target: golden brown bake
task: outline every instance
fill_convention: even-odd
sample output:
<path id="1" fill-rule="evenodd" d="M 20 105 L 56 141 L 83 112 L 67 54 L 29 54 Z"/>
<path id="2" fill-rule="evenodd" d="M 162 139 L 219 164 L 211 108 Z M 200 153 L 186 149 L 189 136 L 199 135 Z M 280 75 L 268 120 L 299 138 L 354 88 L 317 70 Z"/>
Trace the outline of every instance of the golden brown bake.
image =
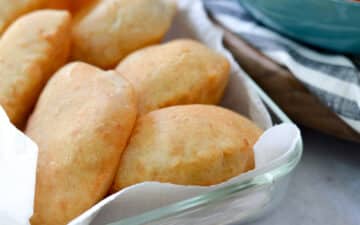
<path id="1" fill-rule="evenodd" d="M 9 27 L 0 40 L 0 103 L 4 108 L 13 123 L 18 126 L 22 125 L 33 107 L 43 87 L 52 74 L 61 66 L 66 62 L 69 52 L 71 37 L 70 38 L 71 24 L 70 14 L 66 11 L 48 10 L 40 10 L 26 15 L 20 18 Z"/>
<path id="2" fill-rule="evenodd" d="M 76 0 L 47 0 L 45 4 L 44 8 L 58 9 L 67 10 L 71 10 L 72 8 L 72 1 L 78 1 Z"/>
<path id="3" fill-rule="evenodd" d="M 61 9 L 68 10 L 72 12 L 76 12 L 82 8 L 84 8 L 86 7 L 93 2 L 98 1 L 100 0 L 47 0 L 43 7 L 46 8 L 57 9 Z"/>
<path id="4" fill-rule="evenodd" d="M 6 27 L 10 25 L 12 22 L 20 16 L 24 14 L 33 10 L 38 9 L 43 6 L 43 5 L 46 0 L 0 0 L 0 34 L 5 31 Z"/>
<path id="5" fill-rule="evenodd" d="M 142 47 L 159 42 L 163 37 L 169 28 L 175 12 L 175 4 L 166 0 L 109 0 L 105 1 L 97 1 L 96 3 L 82 9 L 75 15 L 73 30 L 73 44 L 72 55 L 73 59 L 84 61 L 98 66 L 104 68 L 112 68 L 124 57 L 131 52 Z"/>
<path id="6" fill-rule="evenodd" d="M 138 94 L 139 100 L 139 113 L 143 114 L 156 109 L 168 106 L 174 105 L 198 103 L 207 104 L 216 104 L 220 101 L 227 83 L 229 74 L 230 66 L 226 58 L 196 41 L 184 39 L 179 39 L 167 43 L 146 48 L 135 52 L 127 57 L 117 66 L 116 70 L 131 82 Z"/>
<path id="7" fill-rule="evenodd" d="M 136 97 L 130 84 L 125 79 L 111 71 L 106 72 L 84 63 L 72 63 L 59 70 L 48 83 L 41 95 L 34 111 L 29 120 L 25 133 L 39 145 L 39 151 L 34 210 L 34 214 L 31 220 L 31 225 L 61 225 L 66 224 L 72 219 L 91 207 L 105 196 L 111 185 L 118 166 L 119 159 L 132 130 L 136 117 Z"/>
<path id="8" fill-rule="evenodd" d="M 146 181 L 153 181 L 166 182 L 184 185 L 211 185 L 219 183 L 248 170 L 254 168 L 253 151 L 252 147 L 262 133 L 260 129 L 249 120 L 229 110 L 217 106 L 205 105 L 185 105 L 165 108 L 151 112 L 139 118 L 136 124 L 128 145 L 121 158 L 118 171 L 111 191 L 116 191 L 134 184 Z"/>
<path id="9" fill-rule="evenodd" d="M 99 1 L 100 0 L 72 0 L 71 3 L 71 10 L 76 13 L 78 11 L 81 9 L 82 9 L 89 6 L 91 4 L 97 4 L 95 3 Z M 83 10 L 86 11 L 86 9 Z"/>

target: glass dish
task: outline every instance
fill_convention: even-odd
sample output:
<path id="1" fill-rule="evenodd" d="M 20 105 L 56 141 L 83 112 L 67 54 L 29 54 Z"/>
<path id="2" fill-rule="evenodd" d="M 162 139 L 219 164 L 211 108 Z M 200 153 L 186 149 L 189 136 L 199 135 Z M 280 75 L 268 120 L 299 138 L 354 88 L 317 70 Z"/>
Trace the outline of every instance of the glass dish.
<path id="1" fill-rule="evenodd" d="M 244 174 L 239 182 L 227 186 L 192 198 L 168 205 L 168 206 L 149 211 L 139 215 L 123 219 L 107 225 L 129 225 L 152 224 L 162 225 L 175 224 L 201 224 L 205 225 L 232 224 L 242 224 L 258 218 L 264 215 L 276 206 L 287 190 L 289 180 L 292 176 L 292 172 L 300 160 L 302 153 L 302 141 L 300 138 L 298 142 L 294 147 L 294 150 L 289 152 L 281 158 L 271 163 L 266 167 Z M 281 110 L 262 90 L 250 77 L 246 78 L 259 95 L 272 115 L 274 124 L 284 122 L 292 122 Z"/>

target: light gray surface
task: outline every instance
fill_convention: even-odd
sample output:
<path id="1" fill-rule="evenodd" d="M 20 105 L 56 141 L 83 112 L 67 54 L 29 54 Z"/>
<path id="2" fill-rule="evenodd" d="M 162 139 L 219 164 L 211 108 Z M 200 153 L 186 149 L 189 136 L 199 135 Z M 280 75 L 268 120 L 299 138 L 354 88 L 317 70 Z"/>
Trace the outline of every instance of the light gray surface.
<path id="1" fill-rule="evenodd" d="M 312 131 L 308 129 L 302 128 L 302 133 L 304 141 L 304 152 L 302 160 L 296 169 L 294 176 L 290 182 L 289 189 L 283 201 L 279 204 L 278 208 L 265 218 L 250 224 L 251 225 L 360 225 L 360 144 L 343 141 Z"/>

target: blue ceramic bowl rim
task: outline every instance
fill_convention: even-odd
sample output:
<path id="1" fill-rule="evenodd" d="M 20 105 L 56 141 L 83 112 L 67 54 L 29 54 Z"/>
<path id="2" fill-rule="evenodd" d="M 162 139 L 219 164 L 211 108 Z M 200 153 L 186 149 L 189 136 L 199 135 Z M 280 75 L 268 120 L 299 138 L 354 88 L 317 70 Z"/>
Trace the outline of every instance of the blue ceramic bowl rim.
<path id="1" fill-rule="evenodd" d="M 284 5 L 271 4 L 271 1 L 261 0 L 238 0 L 253 16 L 267 26 L 276 31 L 291 38 L 320 48 L 329 50 L 340 53 L 353 54 L 360 55 L 360 41 L 359 37 L 360 31 L 359 21 L 360 17 L 360 2 L 356 2 L 351 0 L 317 0 L 316 2 L 312 0 L 296 1 L 289 0 L 275 1 Z M 309 11 L 307 17 L 302 20 L 296 20 L 302 12 L 297 10 L 295 6 L 301 5 Z M 321 11 L 317 5 L 329 8 L 329 11 Z M 319 15 L 326 15 L 331 11 L 335 16 L 324 17 Z M 291 13 L 294 9 L 297 12 Z M 284 11 L 280 13 L 280 9 Z"/>
<path id="2" fill-rule="evenodd" d="M 355 7 L 359 7 L 360 9 L 360 1 L 358 2 L 351 0 L 328 0 L 328 1 L 340 4 L 351 6 Z"/>

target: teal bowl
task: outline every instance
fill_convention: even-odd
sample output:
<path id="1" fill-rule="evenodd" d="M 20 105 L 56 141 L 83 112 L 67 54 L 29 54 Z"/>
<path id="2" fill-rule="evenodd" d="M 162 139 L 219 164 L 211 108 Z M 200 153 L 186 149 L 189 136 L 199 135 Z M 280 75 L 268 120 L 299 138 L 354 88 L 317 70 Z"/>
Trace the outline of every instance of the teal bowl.
<path id="1" fill-rule="evenodd" d="M 277 31 L 295 39 L 318 47 L 338 52 L 356 54 L 360 54 L 360 2 L 356 2 L 348 0 L 238 0 L 253 16 L 261 22 Z"/>

